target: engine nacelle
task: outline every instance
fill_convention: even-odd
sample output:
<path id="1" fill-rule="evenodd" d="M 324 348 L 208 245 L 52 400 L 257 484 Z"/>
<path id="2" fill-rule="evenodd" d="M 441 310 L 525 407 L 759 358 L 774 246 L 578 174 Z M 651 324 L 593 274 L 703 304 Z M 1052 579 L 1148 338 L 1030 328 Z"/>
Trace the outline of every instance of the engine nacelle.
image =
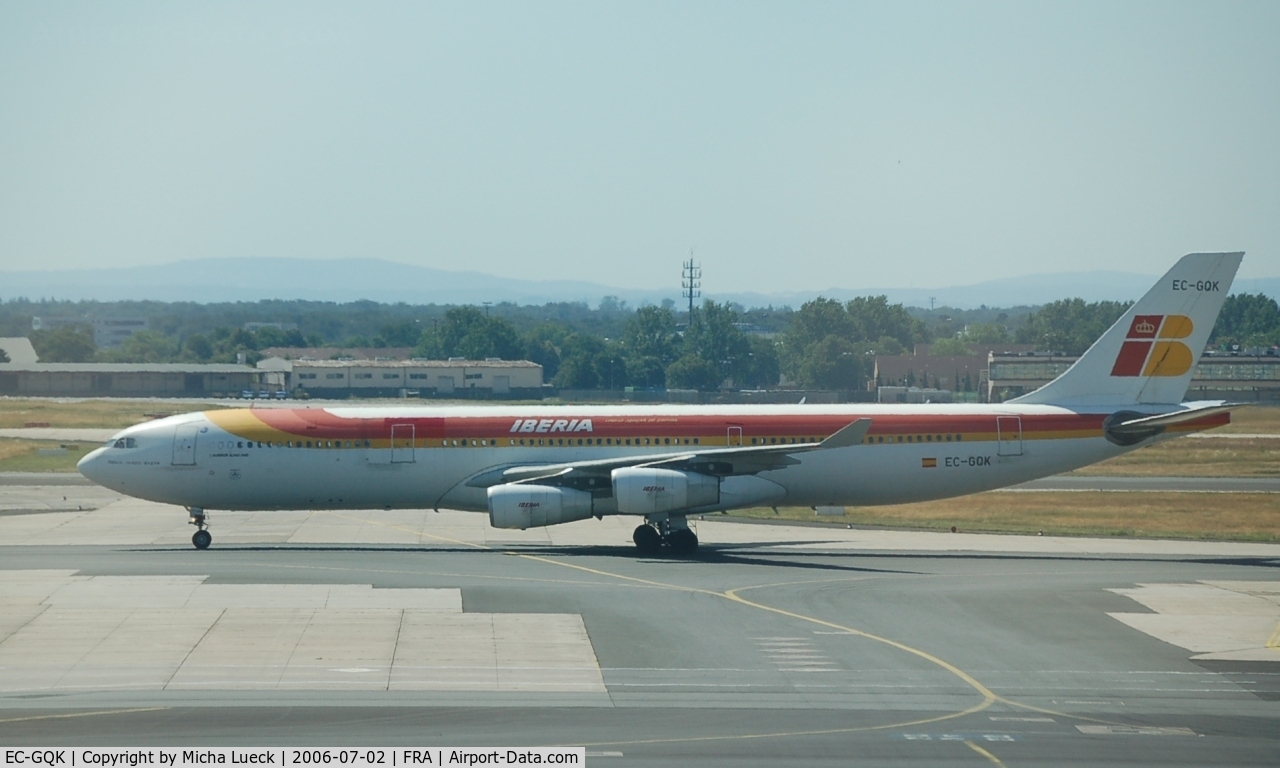
<path id="1" fill-rule="evenodd" d="M 496 528 L 511 529 L 524 529 L 551 525 L 585 519 L 593 515 L 591 493 L 566 488 L 541 485 L 508 483 L 487 488 L 487 498 L 491 525 Z"/>
<path id="2" fill-rule="evenodd" d="M 623 514 L 643 515 L 681 510 L 717 504 L 720 496 L 720 481 L 717 477 L 696 473 L 645 467 L 629 467 L 614 470 L 611 474 L 612 484 L 618 511 Z"/>

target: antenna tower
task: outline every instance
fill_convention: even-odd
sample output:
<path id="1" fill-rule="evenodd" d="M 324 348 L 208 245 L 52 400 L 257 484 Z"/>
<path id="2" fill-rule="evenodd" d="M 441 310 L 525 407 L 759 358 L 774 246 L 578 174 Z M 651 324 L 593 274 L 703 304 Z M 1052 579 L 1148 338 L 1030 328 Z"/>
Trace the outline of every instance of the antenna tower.
<path id="1" fill-rule="evenodd" d="M 690 260 L 683 263 L 682 278 L 682 297 L 688 300 L 689 319 L 692 320 L 692 315 L 695 299 L 701 297 L 700 287 L 701 269 L 692 259 L 693 249 L 690 249 Z"/>

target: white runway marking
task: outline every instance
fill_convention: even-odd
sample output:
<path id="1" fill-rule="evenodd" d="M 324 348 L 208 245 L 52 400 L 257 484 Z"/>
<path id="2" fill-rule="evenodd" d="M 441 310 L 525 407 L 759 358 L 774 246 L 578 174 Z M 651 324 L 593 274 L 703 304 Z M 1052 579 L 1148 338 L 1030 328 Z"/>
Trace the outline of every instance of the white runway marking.
<path id="1" fill-rule="evenodd" d="M 773 637 L 769 638 L 754 638 L 758 649 L 765 654 L 779 671 L 788 672 L 837 672 L 841 669 L 808 639 L 801 637 Z"/>
<path id="2" fill-rule="evenodd" d="M 88 577 L 52 571 L 5 571 L 0 582 L 0 693 L 88 690 L 160 690 L 291 689 L 605 692 L 595 653 L 580 616 L 563 614 L 465 614 L 458 589 L 375 589 L 369 585 L 205 585 L 203 576 Z"/>
<path id="3" fill-rule="evenodd" d="M 1136 629 L 1163 641 L 1193 651 L 1195 659 L 1243 661 L 1280 661 L 1280 581 L 1204 581 L 1199 583 L 1141 584 L 1135 589 L 1114 589 L 1109 591 L 1130 597 L 1156 613 L 1109 613 L 1112 617 Z"/>

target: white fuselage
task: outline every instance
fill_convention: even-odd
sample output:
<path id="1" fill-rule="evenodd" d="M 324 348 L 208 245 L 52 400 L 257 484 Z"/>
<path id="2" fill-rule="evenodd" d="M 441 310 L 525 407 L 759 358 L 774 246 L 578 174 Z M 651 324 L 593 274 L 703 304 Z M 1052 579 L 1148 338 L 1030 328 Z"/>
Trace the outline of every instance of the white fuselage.
<path id="1" fill-rule="evenodd" d="M 602 459 L 714 451 L 738 446 L 817 442 L 858 418 L 872 419 L 866 440 L 856 446 L 796 453 L 789 465 L 756 473 L 783 490 L 767 503 L 799 506 L 896 504 L 948 497 L 1003 487 L 1085 466 L 1133 450 L 1106 440 L 1101 425 L 1108 412 L 1086 412 L 1042 405 L 849 406 L 701 407 L 341 407 L 322 409 L 247 409 L 186 414 L 128 428 L 80 462 L 81 473 L 101 484 L 131 496 L 193 508 L 239 510 L 414 508 L 486 509 L 486 487 L 474 479 L 506 467 L 564 464 Z M 729 493 L 720 508 L 737 506 Z"/>

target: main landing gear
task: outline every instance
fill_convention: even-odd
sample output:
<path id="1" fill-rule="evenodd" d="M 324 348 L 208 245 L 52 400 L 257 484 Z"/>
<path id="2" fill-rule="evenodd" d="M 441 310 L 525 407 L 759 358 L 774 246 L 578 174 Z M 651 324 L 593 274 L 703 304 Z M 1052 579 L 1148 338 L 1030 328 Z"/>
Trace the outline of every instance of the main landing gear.
<path id="1" fill-rule="evenodd" d="M 193 507 L 189 508 L 190 518 L 189 524 L 197 526 L 197 530 L 192 537 L 192 544 L 198 549 L 207 549 L 210 545 L 212 541 L 212 537 L 208 530 L 207 516 L 203 508 Z"/>
<path id="2" fill-rule="evenodd" d="M 633 534 L 633 540 L 639 552 L 644 555 L 657 555 L 665 544 L 673 555 L 683 556 L 695 554 L 698 547 L 698 539 L 695 533 L 689 528 L 684 516 L 668 517 L 664 516 L 657 519 L 651 519 L 636 528 Z"/>

